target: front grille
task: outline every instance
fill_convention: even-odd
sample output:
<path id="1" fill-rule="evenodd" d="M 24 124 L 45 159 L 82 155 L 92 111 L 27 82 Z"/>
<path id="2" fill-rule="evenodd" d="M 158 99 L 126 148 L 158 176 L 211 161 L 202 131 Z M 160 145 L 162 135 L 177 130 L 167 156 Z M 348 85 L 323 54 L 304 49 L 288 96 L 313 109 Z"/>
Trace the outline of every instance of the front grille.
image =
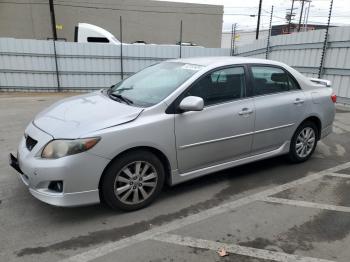
<path id="1" fill-rule="evenodd" d="M 32 138 L 28 135 L 26 135 L 26 146 L 29 151 L 30 151 L 34 148 L 38 141 Z"/>

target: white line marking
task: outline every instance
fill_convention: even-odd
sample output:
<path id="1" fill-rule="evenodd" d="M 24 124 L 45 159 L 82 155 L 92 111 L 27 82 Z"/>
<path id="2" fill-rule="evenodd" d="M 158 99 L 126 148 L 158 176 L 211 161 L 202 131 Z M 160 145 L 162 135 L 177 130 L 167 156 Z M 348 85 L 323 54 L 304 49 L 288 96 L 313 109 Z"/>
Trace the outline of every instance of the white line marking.
<path id="1" fill-rule="evenodd" d="M 345 131 L 346 132 L 350 132 L 350 127 L 347 125 L 339 121 L 336 121 L 332 124 L 334 124 L 334 126 L 340 129 Z"/>
<path id="2" fill-rule="evenodd" d="M 327 260 L 309 257 L 304 257 L 296 255 L 273 251 L 242 246 L 234 244 L 230 244 L 207 240 L 194 238 L 190 237 L 171 234 L 167 234 L 165 233 L 154 237 L 151 239 L 163 242 L 185 246 L 207 249 L 214 250 L 216 251 L 220 248 L 224 248 L 227 252 L 262 259 L 284 262 L 329 262 L 332 260 Z"/>
<path id="3" fill-rule="evenodd" d="M 350 162 L 349 162 L 333 167 L 315 174 L 312 174 L 294 181 L 281 185 L 231 202 L 225 203 L 213 208 L 179 219 L 173 221 L 169 223 L 121 240 L 109 243 L 102 246 L 76 255 L 63 260 L 60 262 L 84 262 L 92 260 L 112 252 L 131 245 L 151 238 L 159 234 L 166 233 L 180 228 L 206 219 L 232 210 L 236 208 L 253 202 L 268 196 L 273 195 L 285 190 L 320 178 L 324 176 L 328 173 L 336 172 L 336 171 L 350 167 Z"/>
<path id="4" fill-rule="evenodd" d="M 330 173 L 326 175 L 329 176 L 344 178 L 350 178 L 350 174 L 335 173 Z"/>
<path id="5" fill-rule="evenodd" d="M 331 147 L 323 142 L 324 141 L 319 141 L 317 145 L 317 152 L 320 153 L 324 156 L 330 156 L 332 155 L 331 151 Z"/>
<path id="6" fill-rule="evenodd" d="M 306 201 L 296 200 L 287 199 L 272 197 L 265 197 L 261 199 L 261 200 L 265 202 L 276 203 L 289 205 L 301 207 L 313 208 L 327 210 L 345 212 L 350 212 L 350 207 L 342 206 L 338 206 L 326 204 L 310 202 Z"/>
<path id="7" fill-rule="evenodd" d="M 334 145 L 336 146 L 336 151 L 335 151 L 338 156 L 344 156 L 346 152 L 346 150 L 342 145 L 338 144 Z"/>
<path id="8" fill-rule="evenodd" d="M 341 129 L 335 126 L 333 126 L 333 130 L 332 131 L 336 134 L 342 134 L 346 132 Z"/>

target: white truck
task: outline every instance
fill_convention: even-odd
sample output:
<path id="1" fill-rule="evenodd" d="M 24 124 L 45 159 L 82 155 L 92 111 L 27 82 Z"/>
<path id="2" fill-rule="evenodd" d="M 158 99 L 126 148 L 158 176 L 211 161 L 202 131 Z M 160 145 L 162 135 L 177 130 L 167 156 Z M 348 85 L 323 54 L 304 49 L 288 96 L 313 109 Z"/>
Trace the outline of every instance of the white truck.
<path id="1" fill-rule="evenodd" d="M 107 43 L 111 44 L 120 45 L 121 43 L 115 36 L 106 30 L 100 27 L 91 24 L 85 23 L 78 23 L 78 24 L 75 28 L 75 30 L 74 41 L 80 43 L 91 43 L 89 42 L 98 43 Z"/>

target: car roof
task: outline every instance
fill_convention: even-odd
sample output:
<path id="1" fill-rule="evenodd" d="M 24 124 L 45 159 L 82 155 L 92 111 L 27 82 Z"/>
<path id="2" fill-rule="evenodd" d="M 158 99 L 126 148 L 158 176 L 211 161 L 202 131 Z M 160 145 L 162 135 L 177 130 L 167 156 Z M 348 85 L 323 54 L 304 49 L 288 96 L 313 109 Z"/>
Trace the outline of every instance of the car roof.
<path id="1" fill-rule="evenodd" d="M 245 57 L 231 56 L 219 56 L 217 57 L 198 57 L 184 58 L 172 60 L 170 61 L 174 62 L 178 62 L 206 66 L 220 66 L 238 64 L 252 64 L 256 63 L 260 64 L 281 65 L 279 66 L 283 65 L 282 63 L 275 61 L 263 59 Z"/>
<path id="2" fill-rule="evenodd" d="M 281 62 L 271 60 L 255 58 L 246 57 L 230 56 L 220 56 L 216 57 L 197 57 L 185 58 L 170 60 L 172 62 L 179 62 L 183 63 L 199 65 L 203 66 L 208 69 L 214 68 L 222 66 L 232 65 L 239 64 L 256 64 L 275 65 L 284 68 L 290 72 L 297 80 L 301 85 L 303 89 L 308 87 L 315 86 L 315 84 L 311 82 L 308 78 L 293 68 Z"/>

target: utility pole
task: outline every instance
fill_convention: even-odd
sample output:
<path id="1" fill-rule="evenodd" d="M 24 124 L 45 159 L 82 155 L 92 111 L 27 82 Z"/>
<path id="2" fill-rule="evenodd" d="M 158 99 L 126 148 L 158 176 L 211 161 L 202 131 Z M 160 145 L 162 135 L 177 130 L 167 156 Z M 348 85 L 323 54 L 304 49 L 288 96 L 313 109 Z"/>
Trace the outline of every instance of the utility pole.
<path id="1" fill-rule="evenodd" d="M 256 34 L 256 40 L 258 39 L 259 35 L 260 19 L 261 15 L 262 1 L 263 0 L 260 0 L 259 4 L 258 17 L 257 23 Z"/>
<path id="2" fill-rule="evenodd" d="M 56 23 L 55 18 L 55 14 L 53 0 L 49 0 L 50 13 L 51 19 L 52 32 L 54 41 L 58 40 L 57 39 Z"/>
<path id="3" fill-rule="evenodd" d="M 288 34 L 290 34 L 291 24 L 291 22 L 293 15 L 294 1 L 296 0 L 292 0 L 292 4 L 290 14 L 288 26 Z"/>
<path id="4" fill-rule="evenodd" d="M 300 15 L 298 27 L 298 32 L 300 32 L 301 25 L 302 15 L 303 17 L 303 12 L 304 4 L 305 0 L 301 0 L 302 4 Z"/>

